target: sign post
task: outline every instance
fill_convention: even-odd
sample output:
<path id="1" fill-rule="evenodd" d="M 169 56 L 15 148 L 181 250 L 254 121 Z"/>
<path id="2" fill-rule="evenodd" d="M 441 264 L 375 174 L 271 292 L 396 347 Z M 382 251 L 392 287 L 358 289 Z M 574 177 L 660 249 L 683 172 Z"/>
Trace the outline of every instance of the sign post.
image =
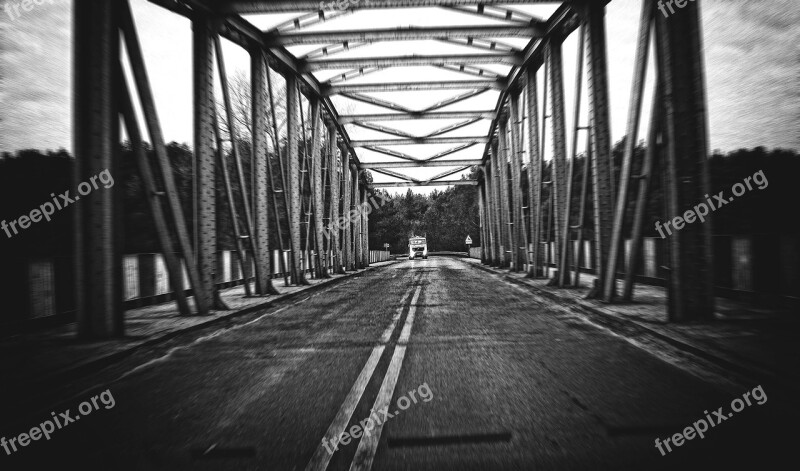
<path id="1" fill-rule="evenodd" d="M 468 235 L 466 238 L 465 243 L 467 246 L 467 250 L 468 256 L 470 251 L 472 243 L 473 243 L 471 237 Z"/>

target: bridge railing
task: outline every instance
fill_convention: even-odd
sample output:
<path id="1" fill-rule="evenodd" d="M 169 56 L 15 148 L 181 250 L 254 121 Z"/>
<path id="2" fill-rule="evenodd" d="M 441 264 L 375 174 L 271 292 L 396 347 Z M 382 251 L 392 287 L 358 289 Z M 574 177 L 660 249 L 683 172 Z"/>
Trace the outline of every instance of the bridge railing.
<path id="1" fill-rule="evenodd" d="M 769 234 L 749 235 L 717 235 L 713 237 L 714 259 L 714 287 L 717 296 L 755 302 L 770 302 L 782 304 L 800 305 L 800 237 Z M 639 282 L 663 286 L 666 280 L 667 250 L 666 240 L 659 238 L 644 238 L 640 263 L 635 273 Z M 594 245 L 594 241 L 584 241 L 581 272 L 595 274 L 591 255 Z M 554 243 L 542 243 L 545 264 L 552 268 L 557 265 L 553 257 Z M 470 258 L 481 259 L 481 247 L 470 248 Z M 624 256 L 626 264 L 630 254 L 630 238 L 624 244 Z M 577 241 L 573 241 L 572 254 L 577 252 Z M 569 262 L 574 266 L 574 257 Z"/>
<path id="2" fill-rule="evenodd" d="M 16 299 L 9 300 L 8 306 L 15 308 L 6 310 L 6 314 L 0 317 L 0 325 L 12 330 L 40 325 L 68 322 L 74 319 L 74 300 L 71 281 L 72 264 L 69 257 L 42 257 L 9 264 L 16 267 L 23 289 L 18 290 Z M 125 309 L 129 309 L 167 302 L 174 300 L 174 289 L 170 284 L 163 254 L 158 253 L 127 254 L 123 258 L 122 277 Z M 244 278 L 234 250 L 218 251 L 216 259 L 217 289 L 225 289 L 243 284 Z M 273 250 L 271 261 L 271 279 L 279 279 L 285 275 L 280 269 L 280 250 Z M 313 251 L 301 253 L 301 265 L 306 273 L 314 273 L 316 258 Z M 390 260 L 390 252 L 385 250 L 369 250 L 369 263 L 377 263 Z M 184 263 L 182 288 L 187 291 L 190 287 Z M 290 266 L 289 251 L 283 251 L 284 266 Z M 253 260 L 249 252 L 245 254 L 252 268 Z M 328 266 L 332 267 L 332 260 L 328 257 Z"/>

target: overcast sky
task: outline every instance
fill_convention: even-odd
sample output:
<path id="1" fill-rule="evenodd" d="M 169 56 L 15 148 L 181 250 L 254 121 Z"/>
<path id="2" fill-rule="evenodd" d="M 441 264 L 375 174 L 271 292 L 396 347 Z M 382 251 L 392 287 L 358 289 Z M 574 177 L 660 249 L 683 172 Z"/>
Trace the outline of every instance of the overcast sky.
<path id="1" fill-rule="evenodd" d="M 800 27 L 800 3 L 795 0 L 706 0 L 702 2 L 711 149 L 729 150 L 756 146 L 800 149 Z M 6 8 L 0 12 L 0 152 L 25 148 L 71 148 L 71 93 L 70 70 L 71 7 L 67 0 L 56 0 L 52 6 L 49 1 L 17 17 Z M 142 0 L 131 0 L 166 140 L 192 143 L 191 29 L 189 21 Z M 612 138 L 617 142 L 624 134 L 640 4 L 639 0 L 612 0 L 607 9 Z M 361 11 L 324 24 L 321 29 L 353 28 L 445 24 L 487 24 L 484 19 L 435 9 L 404 11 Z M 430 42 L 372 45 L 351 51 L 341 57 L 379 54 L 471 52 L 458 47 Z M 366 82 L 412 80 L 424 75 L 429 80 L 456 78 L 433 68 L 409 68 L 379 72 L 359 80 Z M 571 36 L 564 45 L 565 85 L 569 121 L 574 84 L 576 35 Z M 420 108 L 460 92 L 437 91 L 402 96 L 386 93 L 382 97 Z M 249 74 L 249 59 L 244 50 L 226 42 L 225 52 L 229 73 L 240 71 Z M 498 93 L 491 92 L 449 109 L 493 109 Z M 340 98 L 334 102 L 341 112 L 371 112 L 379 109 Z M 450 146 L 416 146 L 407 152 L 422 159 Z M 433 123 L 405 123 L 385 123 L 412 132 L 428 131 Z M 248 18 L 264 29 L 294 15 Z M 484 122 L 462 130 L 457 135 L 485 135 L 487 126 Z M 375 132 L 347 128 L 354 138 L 388 137 Z M 525 7 L 526 12 L 547 16 L 555 7 Z M 476 158 L 482 153 L 482 145 L 453 157 Z M 387 160 L 367 151 L 358 152 L 363 161 Z M 430 177 L 431 170 L 421 169 L 407 172 L 411 176 Z M 299 55 L 311 48 L 292 48 L 292 52 Z M 322 80 L 332 73 L 319 73 Z M 438 122 L 436 128 L 450 123 Z"/>

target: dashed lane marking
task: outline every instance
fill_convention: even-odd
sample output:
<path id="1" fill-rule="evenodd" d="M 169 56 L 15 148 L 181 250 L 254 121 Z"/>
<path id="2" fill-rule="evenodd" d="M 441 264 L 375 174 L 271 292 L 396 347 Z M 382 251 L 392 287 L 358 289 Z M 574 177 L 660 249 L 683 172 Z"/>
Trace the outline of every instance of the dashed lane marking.
<path id="1" fill-rule="evenodd" d="M 370 380 L 388 342 L 398 323 L 406 301 L 411 292 L 410 288 L 403 296 L 390 324 L 382 334 L 380 344 L 374 347 L 365 365 L 325 434 L 321 442 L 305 469 L 307 471 L 325 471 L 332 457 L 324 445 L 341 436 L 348 424 L 356 407 L 360 400 Z"/>
<path id="2" fill-rule="evenodd" d="M 406 321 L 395 349 L 387 371 L 372 410 L 385 417 L 402 367 L 409 337 L 410 337 L 421 287 L 418 286 L 412 299 Z M 371 433 L 362 436 L 358 448 L 351 464 L 350 471 L 370 471 L 376 453 L 384 423 L 380 421 Z"/>

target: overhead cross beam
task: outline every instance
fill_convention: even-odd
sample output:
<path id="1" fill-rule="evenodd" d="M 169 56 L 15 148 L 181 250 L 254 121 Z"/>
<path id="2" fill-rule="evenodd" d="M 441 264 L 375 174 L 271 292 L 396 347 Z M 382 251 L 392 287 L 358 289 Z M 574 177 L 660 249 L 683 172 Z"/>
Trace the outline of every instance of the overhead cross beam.
<path id="1" fill-rule="evenodd" d="M 229 14 L 279 13 L 320 10 L 320 2 L 311 0 L 205 0 L 205 3 L 215 7 L 220 13 Z M 451 5 L 476 6 L 481 5 L 534 4 L 561 3 L 553 0 L 416 0 L 376 0 L 374 1 L 362 1 L 351 5 L 351 10 L 374 9 L 386 9 L 431 7 Z M 324 6 L 328 4 L 331 11 L 335 11 L 336 2 L 323 2 Z"/>
<path id="2" fill-rule="evenodd" d="M 486 88 L 502 90 L 505 85 L 504 81 L 500 80 L 456 80 L 452 81 L 410 82 L 370 83 L 332 86 L 325 91 L 326 95 L 333 95 L 345 93 L 376 92 L 405 91 L 441 90 L 460 89 L 465 89 Z"/>
<path id="3" fill-rule="evenodd" d="M 443 5 L 442 8 L 463 13 L 475 15 L 485 18 L 487 18 L 520 24 L 534 24 L 542 26 L 547 23 L 543 20 L 519 11 L 508 8 L 486 5 L 487 1 L 477 4 L 477 9 L 473 9 L 466 5 Z M 512 3 L 510 2 L 502 2 L 505 3 Z"/>
<path id="4" fill-rule="evenodd" d="M 390 145 L 404 145 L 427 144 L 444 144 L 470 142 L 484 143 L 488 142 L 488 136 L 471 136 L 459 137 L 419 137 L 411 138 L 389 139 L 367 140 L 352 140 L 351 144 L 355 147 Z"/>
<path id="5" fill-rule="evenodd" d="M 445 167 L 456 166 L 467 166 L 465 167 L 481 164 L 481 159 L 462 159 L 458 160 L 438 160 L 430 161 L 422 160 L 414 162 L 384 162 L 362 163 L 362 168 L 367 169 L 405 168 Z"/>
<path id="6" fill-rule="evenodd" d="M 352 123 L 356 121 L 384 121 L 407 120 L 432 119 L 471 119 L 475 118 L 486 119 L 495 119 L 495 110 L 476 110 L 474 111 L 453 111 L 431 112 L 382 113 L 350 115 L 341 115 L 339 118 L 339 124 L 345 124 Z"/>
<path id="7" fill-rule="evenodd" d="M 404 187 L 415 187 L 438 186 L 457 186 L 466 185 L 473 186 L 478 185 L 478 180 L 440 180 L 438 181 L 412 182 L 390 182 L 384 183 L 374 182 L 370 185 L 375 188 Z"/>
<path id="8" fill-rule="evenodd" d="M 447 55 L 420 55 L 388 56 L 330 59 L 305 60 L 300 62 L 300 68 L 305 73 L 328 69 L 354 69 L 364 67 L 397 67 L 451 65 L 494 64 L 517 66 L 522 64 L 521 56 L 511 53 L 499 53 L 495 54 L 469 54 Z"/>
<path id="9" fill-rule="evenodd" d="M 520 37 L 524 38 L 539 37 L 543 36 L 543 29 L 539 26 L 518 26 L 499 25 L 495 26 L 463 26 L 429 27 L 410 26 L 399 28 L 345 30 L 336 31 L 294 32 L 264 33 L 264 42 L 268 47 L 302 45 L 312 45 L 350 41 L 354 42 L 387 41 L 433 40 L 442 38 L 459 39 L 465 39 L 511 37 Z"/>

